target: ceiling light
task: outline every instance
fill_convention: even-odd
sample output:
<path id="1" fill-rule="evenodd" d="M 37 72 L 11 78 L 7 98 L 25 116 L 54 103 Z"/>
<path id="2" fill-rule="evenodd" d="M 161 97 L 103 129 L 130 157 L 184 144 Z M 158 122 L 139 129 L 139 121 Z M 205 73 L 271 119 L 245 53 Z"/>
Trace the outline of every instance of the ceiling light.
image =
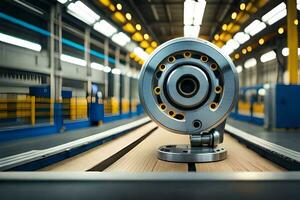
<path id="1" fill-rule="evenodd" d="M 140 58 L 144 60 L 147 60 L 149 56 L 150 55 L 146 53 L 142 48 L 138 47 L 136 47 L 133 52 Z"/>
<path id="2" fill-rule="evenodd" d="M 105 66 L 103 70 L 106 74 L 107 73 L 111 72 L 111 68 L 109 66 Z"/>
<path id="3" fill-rule="evenodd" d="M 60 57 L 60 58 L 62 61 L 77 65 L 84 66 L 88 65 L 87 64 L 87 62 L 85 60 L 74 57 L 68 55 L 62 54 Z"/>
<path id="4" fill-rule="evenodd" d="M 155 48 L 158 46 L 157 42 L 156 41 L 152 41 L 151 44 L 152 47 Z"/>
<path id="5" fill-rule="evenodd" d="M 239 32 L 235 34 L 233 38 L 234 40 L 241 44 L 242 44 L 249 40 L 250 38 L 251 37 L 247 34 L 243 32 Z"/>
<path id="6" fill-rule="evenodd" d="M 284 28 L 282 27 L 281 26 L 278 30 L 279 35 L 280 34 L 283 34 L 284 32 Z"/>
<path id="7" fill-rule="evenodd" d="M 110 37 L 117 32 L 117 28 L 116 28 L 105 20 L 101 20 L 101 21 L 94 24 L 93 28 L 97 31 L 108 37 Z"/>
<path id="8" fill-rule="evenodd" d="M 263 38 L 260 38 L 258 42 L 260 45 L 263 45 L 265 41 Z"/>
<path id="9" fill-rule="evenodd" d="M 222 26 L 222 30 L 225 31 L 227 30 L 227 24 L 223 24 Z"/>
<path id="10" fill-rule="evenodd" d="M 247 49 L 243 48 L 245 49 L 242 49 L 242 54 L 244 54 L 244 56 L 247 52 Z"/>
<path id="11" fill-rule="evenodd" d="M 240 57 L 240 55 L 238 53 L 234 55 L 235 60 L 236 59 L 239 59 Z"/>
<path id="12" fill-rule="evenodd" d="M 123 32 L 119 32 L 119 33 L 113 35 L 112 37 L 112 41 L 113 41 L 119 45 L 122 46 L 124 46 L 131 41 L 129 37 L 124 33 Z"/>
<path id="13" fill-rule="evenodd" d="M 256 35 L 258 33 L 264 29 L 266 28 L 266 24 L 265 23 L 258 20 L 255 20 L 245 28 L 244 32 L 251 35 L 252 36 Z"/>
<path id="14" fill-rule="evenodd" d="M 241 73 L 243 69 L 241 65 L 240 65 L 236 67 L 237 72 L 240 73 Z"/>
<path id="15" fill-rule="evenodd" d="M 118 10 L 122 10 L 122 6 L 119 2 L 116 6 Z"/>
<path id="16" fill-rule="evenodd" d="M 199 25 L 199 27 L 202 23 L 203 18 L 206 5 L 206 1 L 204 0 L 197 0 L 199 1 L 195 3 L 194 14 L 194 19 L 193 24 L 195 25 Z"/>
<path id="17" fill-rule="evenodd" d="M 198 2 L 197 2 L 193 0 L 186 0 L 184 3 L 184 25 L 196 25 L 198 26 L 202 24 L 203 17 L 205 9 L 206 3 L 206 1 L 204 0 L 198 0 Z"/>
<path id="18" fill-rule="evenodd" d="M 244 64 L 245 69 L 248 69 L 256 66 L 257 62 L 255 58 L 251 58 L 247 60 Z"/>
<path id="19" fill-rule="evenodd" d="M 137 45 L 135 42 L 130 42 L 128 43 L 127 43 L 125 47 L 129 52 L 133 52 L 134 48 L 138 46 Z"/>
<path id="20" fill-rule="evenodd" d="M 56 0 L 62 4 L 64 4 L 69 0 Z"/>
<path id="21" fill-rule="evenodd" d="M 232 39 L 229 39 L 231 40 L 227 41 L 226 45 L 227 47 L 235 50 L 239 48 L 240 44 L 236 41 Z"/>
<path id="22" fill-rule="evenodd" d="M 187 37 L 191 37 L 198 38 L 198 37 L 200 30 L 200 26 L 196 26 L 186 25 L 184 27 L 184 36 Z"/>
<path id="23" fill-rule="evenodd" d="M 221 49 L 223 52 L 224 53 L 228 55 L 229 55 L 234 52 L 234 49 L 230 47 L 226 44 L 227 45 L 224 45 Z"/>
<path id="24" fill-rule="evenodd" d="M 267 13 L 264 16 L 263 14 L 262 21 L 263 21 L 270 25 L 271 25 L 281 19 L 286 16 L 287 12 L 286 8 L 286 4 L 283 2 L 282 2 Z"/>
<path id="25" fill-rule="evenodd" d="M 140 24 L 136 24 L 136 28 L 137 30 L 141 30 L 141 28 L 142 28 Z"/>
<path id="26" fill-rule="evenodd" d="M 282 49 L 282 55 L 284 56 L 288 56 L 289 54 L 289 48 L 286 47 Z M 300 48 L 298 48 L 298 56 L 300 56 Z"/>
<path id="27" fill-rule="evenodd" d="M 219 34 L 215 34 L 214 37 L 214 38 L 216 41 L 220 39 L 220 38 Z"/>
<path id="28" fill-rule="evenodd" d="M 131 14 L 130 13 L 126 13 L 125 17 L 126 17 L 128 21 L 129 19 L 129 22 L 132 18 Z"/>
<path id="29" fill-rule="evenodd" d="M 269 51 L 271 52 L 268 52 L 264 54 L 260 57 L 260 61 L 263 63 L 276 59 L 276 53 L 273 51 Z"/>
<path id="30" fill-rule="evenodd" d="M 112 73 L 116 75 L 120 75 L 121 74 L 121 70 L 118 68 L 114 68 L 113 70 L 112 68 Z"/>
<path id="31" fill-rule="evenodd" d="M 91 62 L 91 68 L 98 70 L 103 71 L 104 67 L 102 64 L 97 63 L 93 62 L 92 64 Z"/>
<path id="32" fill-rule="evenodd" d="M 144 34 L 144 39 L 147 40 L 149 39 L 149 34 Z"/>
<path id="33" fill-rule="evenodd" d="M 248 46 L 247 49 L 248 52 L 251 52 L 252 51 L 252 47 L 250 46 Z"/>
<path id="34" fill-rule="evenodd" d="M 240 6 L 240 10 L 245 10 L 246 6 L 246 4 L 245 3 L 241 3 Z"/>
<path id="35" fill-rule="evenodd" d="M 0 34 L 0 41 L 6 43 L 17 46 L 29 49 L 35 51 L 40 52 L 41 50 L 42 49 L 40 44 L 35 43 L 28 41 L 15 37 L 1 33 Z"/>
<path id="36" fill-rule="evenodd" d="M 266 92 L 267 91 L 263 88 L 261 88 L 258 90 L 258 94 L 261 96 L 265 96 Z"/>
<path id="37" fill-rule="evenodd" d="M 235 13 L 234 11 L 231 15 L 231 17 L 233 20 L 236 19 L 237 15 L 236 11 Z"/>
<path id="38" fill-rule="evenodd" d="M 72 3 L 68 5 L 67 10 L 68 8 L 67 12 L 80 20 L 90 25 L 94 24 L 96 21 L 100 19 L 100 16 L 98 15 L 92 10 L 83 3 L 81 1 L 77 1 L 74 3 Z"/>

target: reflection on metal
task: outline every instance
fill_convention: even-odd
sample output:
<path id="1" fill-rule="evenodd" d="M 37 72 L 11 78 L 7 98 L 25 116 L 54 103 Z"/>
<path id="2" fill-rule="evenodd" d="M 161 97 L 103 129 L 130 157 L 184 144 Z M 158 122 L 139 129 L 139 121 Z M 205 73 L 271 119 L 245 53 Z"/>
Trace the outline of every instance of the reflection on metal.
<path id="1" fill-rule="evenodd" d="M 223 142 L 223 135 L 226 118 L 232 109 L 237 100 L 238 88 L 238 79 L 235 67 L 228 56 L 223 55 L 219 52 L 218 48 L 206 41 L 189 38 L 179 38 L 167 42 L 159 47 L 151 56 L 145 64 L 141 72 L 139 82 L 139 90 L 140 98 L 145 110 L 152 119 L 161 126 L 173 132 L 181 134 L 190 135 L 191 145 L 169 145 L 161 147 L 158 154 L 159 159 L 175 162 L 206 162 L 222 160 L 226 158 L 226 150 L 217 148 L 217 145 Z"/>

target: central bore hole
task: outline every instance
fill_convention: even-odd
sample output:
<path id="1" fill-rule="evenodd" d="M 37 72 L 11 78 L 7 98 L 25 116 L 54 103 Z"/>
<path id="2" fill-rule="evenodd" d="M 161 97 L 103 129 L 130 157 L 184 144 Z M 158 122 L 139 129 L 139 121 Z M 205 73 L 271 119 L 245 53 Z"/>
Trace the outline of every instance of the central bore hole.
<path id="1" fill-rule="evenodd" d="M 177 85 L 178 92 L 182 95 L 186 97 L 190 97 L 194 96 L 197 92 L 199 88 L 199 83 L 197 79 L 193 76 L 184 76 L 178 80 Z"/>

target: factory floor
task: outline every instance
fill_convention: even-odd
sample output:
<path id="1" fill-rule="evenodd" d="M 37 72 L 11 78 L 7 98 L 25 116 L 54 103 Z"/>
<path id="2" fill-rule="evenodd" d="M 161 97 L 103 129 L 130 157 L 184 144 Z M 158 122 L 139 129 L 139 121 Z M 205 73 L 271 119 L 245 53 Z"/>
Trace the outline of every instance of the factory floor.
<path id="1" fill-rule="evenodd" d="M 128 119 L 120 120 L 102 125 L 97 127 L 84 128 L 73 131 L 68 131 L 60 133 L 44 136 L 40 136 L 21 139 L 16 140 L 12 140 L 5 142 L 0 143 L 0 158 L 2 158 L 13 155 L 33 150 L 39 150 L 48 148 L 63 144 L 82 138 L 105 131 L 118 126 L 124 125 L 137 120 L 144 117 L 143 115 L 141 116 Z"/>
<path id="2" fill-rule="evenodd" d="M 261 126 L 259 126 L 252 124 L 236 120 L 229 118 L 227 121 L 228 124 L 243 131 L 260 138 L 265 140 L 276 144 L 292 150 L 300 152 L 300 129 L 284 129 L 268 131 Z"/>

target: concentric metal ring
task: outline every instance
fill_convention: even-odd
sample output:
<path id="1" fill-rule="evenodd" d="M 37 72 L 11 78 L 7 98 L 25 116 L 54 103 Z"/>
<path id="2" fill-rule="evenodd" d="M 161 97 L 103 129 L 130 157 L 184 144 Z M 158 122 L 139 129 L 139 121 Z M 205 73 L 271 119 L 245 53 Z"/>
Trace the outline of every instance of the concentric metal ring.
<path id="1" fill-rule="evenodd" d="M 163 127 L 174 132 L 184 134 L 194 134 L 209 130 L 215 127 L 224 121 L 233 107 L 237 100 L 238 90 L 238 79 L 235 67 L 229 57 L 221 53 L 217 47 L 206 41 L 190 38 L 179 38 L 167 42 L 156 49 L 144 65 L 141 71 L 139 83 L 139 90 L 140 100 L 149 116 L 156 122 Z M 157 87 L 161 88 L 159 95 L 154 93 L 152 89 Z M 194 121 L 200 122 L 201 126 L 193 126 Z M 216 103 L 217 107 L 214 109 L 211 108 L 212 103 Z M 180 83 L 184 77 L 188 77 L 185 82 Z M 183 56 L 186 52 L 190 52 L 190 56 Z M 160 69 L 161 64 L 165 66 L 164 70 Z M 177 113 L 184 117 L 176 118 Z M 222 90 L 214 90 L 219 86 Z M 161 105 L 165 105 L 165 109 L 161 109 Z M 171 110 L 175 115 L 169 115 Z"/>

